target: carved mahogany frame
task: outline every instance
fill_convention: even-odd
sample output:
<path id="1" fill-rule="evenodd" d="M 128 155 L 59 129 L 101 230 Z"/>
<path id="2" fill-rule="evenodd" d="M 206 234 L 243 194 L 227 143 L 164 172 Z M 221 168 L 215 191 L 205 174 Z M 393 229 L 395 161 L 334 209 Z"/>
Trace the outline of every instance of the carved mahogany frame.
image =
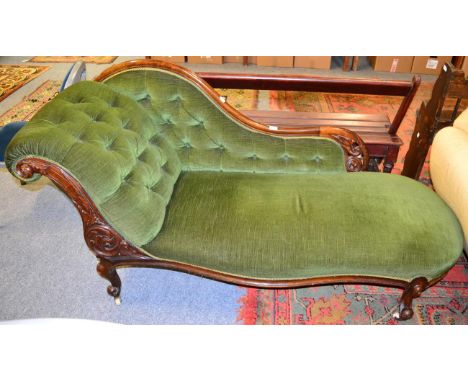
<path id="1" fill-rule="evenodd" d="M 296 288 L 310 286 L 343 283 L 359 283 L 380 285 L 404 289 L 400 302 L 399 319 L 404 320 L 411 318 L 413 314 L 412 301 L 426 289 L 439 281 L 442 277 L 430 281 L 422 277 L 417 278 L 409 282 L 389 278 L 353 275 L 274 280 L 246 278 L 216 271 L 192 265 L 150 256 L 142 249 L 125 240 L 106 220 L 78 181 L 62 167 L 45 159 L 31 156 L 18 161 L 15 170 L 20 179 L 29 179 L 35 174 L 45 175 L 72 200 L 82 219 L 85 239 L 88 246 L 98 259 L 97 273 L 110 282 L 107 293 L 120 302 L 121 282 L 116 270 L 122 267 L 149 267 L 179 271 L 245 287 L 266 288 Z M 191 81 L 203 91 L 223 110 L 248 128 L 275 136 L 322 136 L 335 140 L 344 148 L 346 159 L 346 167 L 348 171 L 357 171 L 367 168 L 368 154 L 363 142 L 358 135 L 348 130 L 334 127 L 322 127 L 301 131 L 300 129 L 288 130 L 283 129 L 273 130 L 266 126 L 251 120 L 227 104 L 223 103 L 218 94 L 207 84 L 193 73 L 179 66 L 160 61 L 150 60 L 139 60 L 115 65 L 103 72 L 96 80 L 101 81 L 117 73 L 134 68 L 149 67 L 169 70 Z"/>
<path id="2" fill-rule="evenodd" d="M 83 224 L 85 241 L 98 260 L 97 270 L 98 274 L 110 282 L 107 291 L 120 304 L 121 281 L 116 269 L 123 267 L 141 267 L 156 268 L 179 271 L 215 280 L 247 287 L 280 289 L 285 288 L 296 288 L 319 285 L 351 283 L 379 285 L 404 289 L 400 302 L 399 319 L 404 320 L 413 317 L 412 301 L 426 289 L 441 280 L 443 276 L 429 281 L 423 277 L 416 278 L 410 282 L 389 278 L 353 275 L 341 276 L 318 277 L 299 279 L 270 280 L 241 277 L 179 262 L 151 257 L 141 249 L 125 240 L 105 219 L 89 196 L 77 180 L 65 170 L 58 165 L 41 158 L 28 157 L 19 161 L 16 166 L 16 174 L 24 179 L 30 179 L 35 173 L 46 176 L 70 198 L 80 214 Z"/>
<path id="3" fill-rule="evenodd" d="M 179 76 L 190 82 L 200 89 L 206 96 L 230 117 L 251 130 L 274 136 L 305 138 L 311 136 L 318 136 L 328 138 L 337 142 L 343 149 L 345 156 L 345 164 L 347 171 L 359 171 L 367 169 L 369 157 L 367 148 L 359 135 L 347 129 L 329 126 L 311 127 L 304 128 L 278 127 L 273 127 L 262 124 L 251 119 L 234 108 L 223 100 L 217 92 L 203 79 L 195 73 L 183 67 L 165 61 L 145 59 L 129 61 L 113 65 L 104 71 L 95 78 L 95 81 L 102 82 L 122 72 L 145 68 L 165 70 L 174 73 Z"/>

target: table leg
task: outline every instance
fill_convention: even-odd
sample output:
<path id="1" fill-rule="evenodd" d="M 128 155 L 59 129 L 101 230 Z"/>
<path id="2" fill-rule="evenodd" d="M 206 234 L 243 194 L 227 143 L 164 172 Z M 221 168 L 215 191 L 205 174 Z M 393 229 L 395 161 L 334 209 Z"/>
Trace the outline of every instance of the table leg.
<path id="1" fill-rule="evenodd" d="M 395 163 L 397 161 L 399 149 L 399 146 L 392 146 L 388 148 L 388 149 L 386 157 L 384 159 L 383 168 L 383 172 L 387 173 L 391 173 Z"/>

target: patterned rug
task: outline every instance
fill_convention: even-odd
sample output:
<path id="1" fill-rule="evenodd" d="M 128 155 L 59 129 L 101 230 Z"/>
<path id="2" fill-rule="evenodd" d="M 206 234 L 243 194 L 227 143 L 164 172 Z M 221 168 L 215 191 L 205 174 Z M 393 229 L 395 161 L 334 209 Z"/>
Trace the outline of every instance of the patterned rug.
<path id="1" fill-rule="evenodd" d="M 0 101 L 1 101 L 20 88 L 30 81 L 39 76 L 40 74 L 49 69 L 49 67 L 45 66 L 16 65 L 15 65 L 0 65 Z"/>
<path id="2" fill-rule="evenodd" d="M 297 92 L 291 91 L 264 91 L 248 90 L 218 89 L 219 94 L 227 96 L 227 102 L 239 110 L 257 109 L 268 110 L 281 110 L 307 112 L 332 112 L 355 113 L 371 113 L 386 114 L 391 121 L 395 116 L 403 97 L 371 95 L 326 93 Z M 403 168 L 404 158 L 408 150 L 416 119 L 416 112 L 422 101 L 430 98 L 434 82 L 423 82 L 420 86 L 397 133 L 404 143 L 400 148 L 398 159 L 392 172 L 400 175 Z M 420 180 L 426 184 L 430 184 L 428 161 L 427 159 L 420 176 Z"/>
<path id="3" fill-rule="evenodd" d="M 118 56 L 36 56 L 29 60 L 29 62 L 48 63 L 70 63 L 78 61 L 82 61 L 86 63 L 104 64 L 108 64 L 113 62 Z"/>
<path id="4" fill-rule="evenodd" d="M 389 324 L 397 325 L 420 324 L 468 324 L 468 262 L 465 257 L 461 257 L 455 266 L 444 279 L 435 286 L 427 290 L 413 302 L 414 317 L 407 321 L 397 321 L 392 315 L 398 311 L 399 299 L 403 290 L 392 288 L 388 288 L 365 285 L 343 285 L 314 287 L 291 290 L 266 290 L 246 288 L 246 292 L 239 302 L 241 306 L 238 313 L 238 322 L 245 324 Z"/>
<path id="5" fill-rule="evenodd" d="M 29 95 L 23 98 L 24 99 L 2 115 L 0 117 L 0 127 L 6 125 L 7 123 L 19 121 L 29 121 L 35 113 L 43 106 L 58 94 L 61 85 L 61 81 L 55 81 L 49 80 L 45 82 Z"/>

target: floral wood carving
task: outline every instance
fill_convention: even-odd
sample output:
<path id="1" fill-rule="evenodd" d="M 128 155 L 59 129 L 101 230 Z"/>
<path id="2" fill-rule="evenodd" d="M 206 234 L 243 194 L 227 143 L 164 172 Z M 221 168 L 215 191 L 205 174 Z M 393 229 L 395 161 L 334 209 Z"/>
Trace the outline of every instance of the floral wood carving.
<path id="1" fill-rule="evenodd" d="M 17 174 L 24 179 L 30 178 L 36 173 L 46 176 L 54 182 L 61 190 L 67 194 L 74 204 L 81 216 L 83 223 L 85 240 L 89 248 L 95 253 L 97 257 L 112 257 L 140 259 L 146 259 L 150 258 L 138 249 L 126 241 L 108 224 L 82 186 L 73 177 L 60 167 L 43 159 L 37 158 L 26 158 L 17 163 L 16 170 Z"/>
<path id="2" fill-rule="evenodd" d="M 363 150 L 363 145 L 360 144 L 360 142 L 353 138 L 342 135 L 332 134 L 329 136 L 340 144 L 347 155 L 346 161 L 345 165 L 348 172 L 356 172 L 361 171 L 366 169 L 367 165 L 367 152 Z"/>

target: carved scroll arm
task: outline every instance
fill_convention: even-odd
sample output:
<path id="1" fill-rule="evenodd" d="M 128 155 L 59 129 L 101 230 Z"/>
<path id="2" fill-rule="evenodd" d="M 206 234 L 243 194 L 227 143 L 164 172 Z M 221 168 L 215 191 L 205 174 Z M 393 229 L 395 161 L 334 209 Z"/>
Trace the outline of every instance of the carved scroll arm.
<path id="1" fill-rule="evenodd" d="M 345 160 L 345 164 L 347 171 L 352 172 L 367 170 L 369 158 L 367 149 L 364 142 L 359 136 L 359 135 L 349 130 L 331 127 L 321 128 L 321 135 L 327 136 L 340 144 L 344 151 L 346 159 Z M 322 129 L 324 130 L 322 134 Z"/>
<path id="2" fill-rule="evenodd" d="M 126 241 L 106 220 L 99 211 L 94 203 L 78 181 L 64 169 L 57 165 L 40 158 L 28 157 L 18 162 L 16 166 L 16 172 L 22 179 L 28 179 L 37 173 L 47 177 L 70 198 L 77 209 L 83 221 L 84 234 L 85 240 L 88 246 L 95 254 L 98 258 L 121 257 L 125 257 L 131 259 L 145 259 L 150 258 L 136 247 Z"/>

